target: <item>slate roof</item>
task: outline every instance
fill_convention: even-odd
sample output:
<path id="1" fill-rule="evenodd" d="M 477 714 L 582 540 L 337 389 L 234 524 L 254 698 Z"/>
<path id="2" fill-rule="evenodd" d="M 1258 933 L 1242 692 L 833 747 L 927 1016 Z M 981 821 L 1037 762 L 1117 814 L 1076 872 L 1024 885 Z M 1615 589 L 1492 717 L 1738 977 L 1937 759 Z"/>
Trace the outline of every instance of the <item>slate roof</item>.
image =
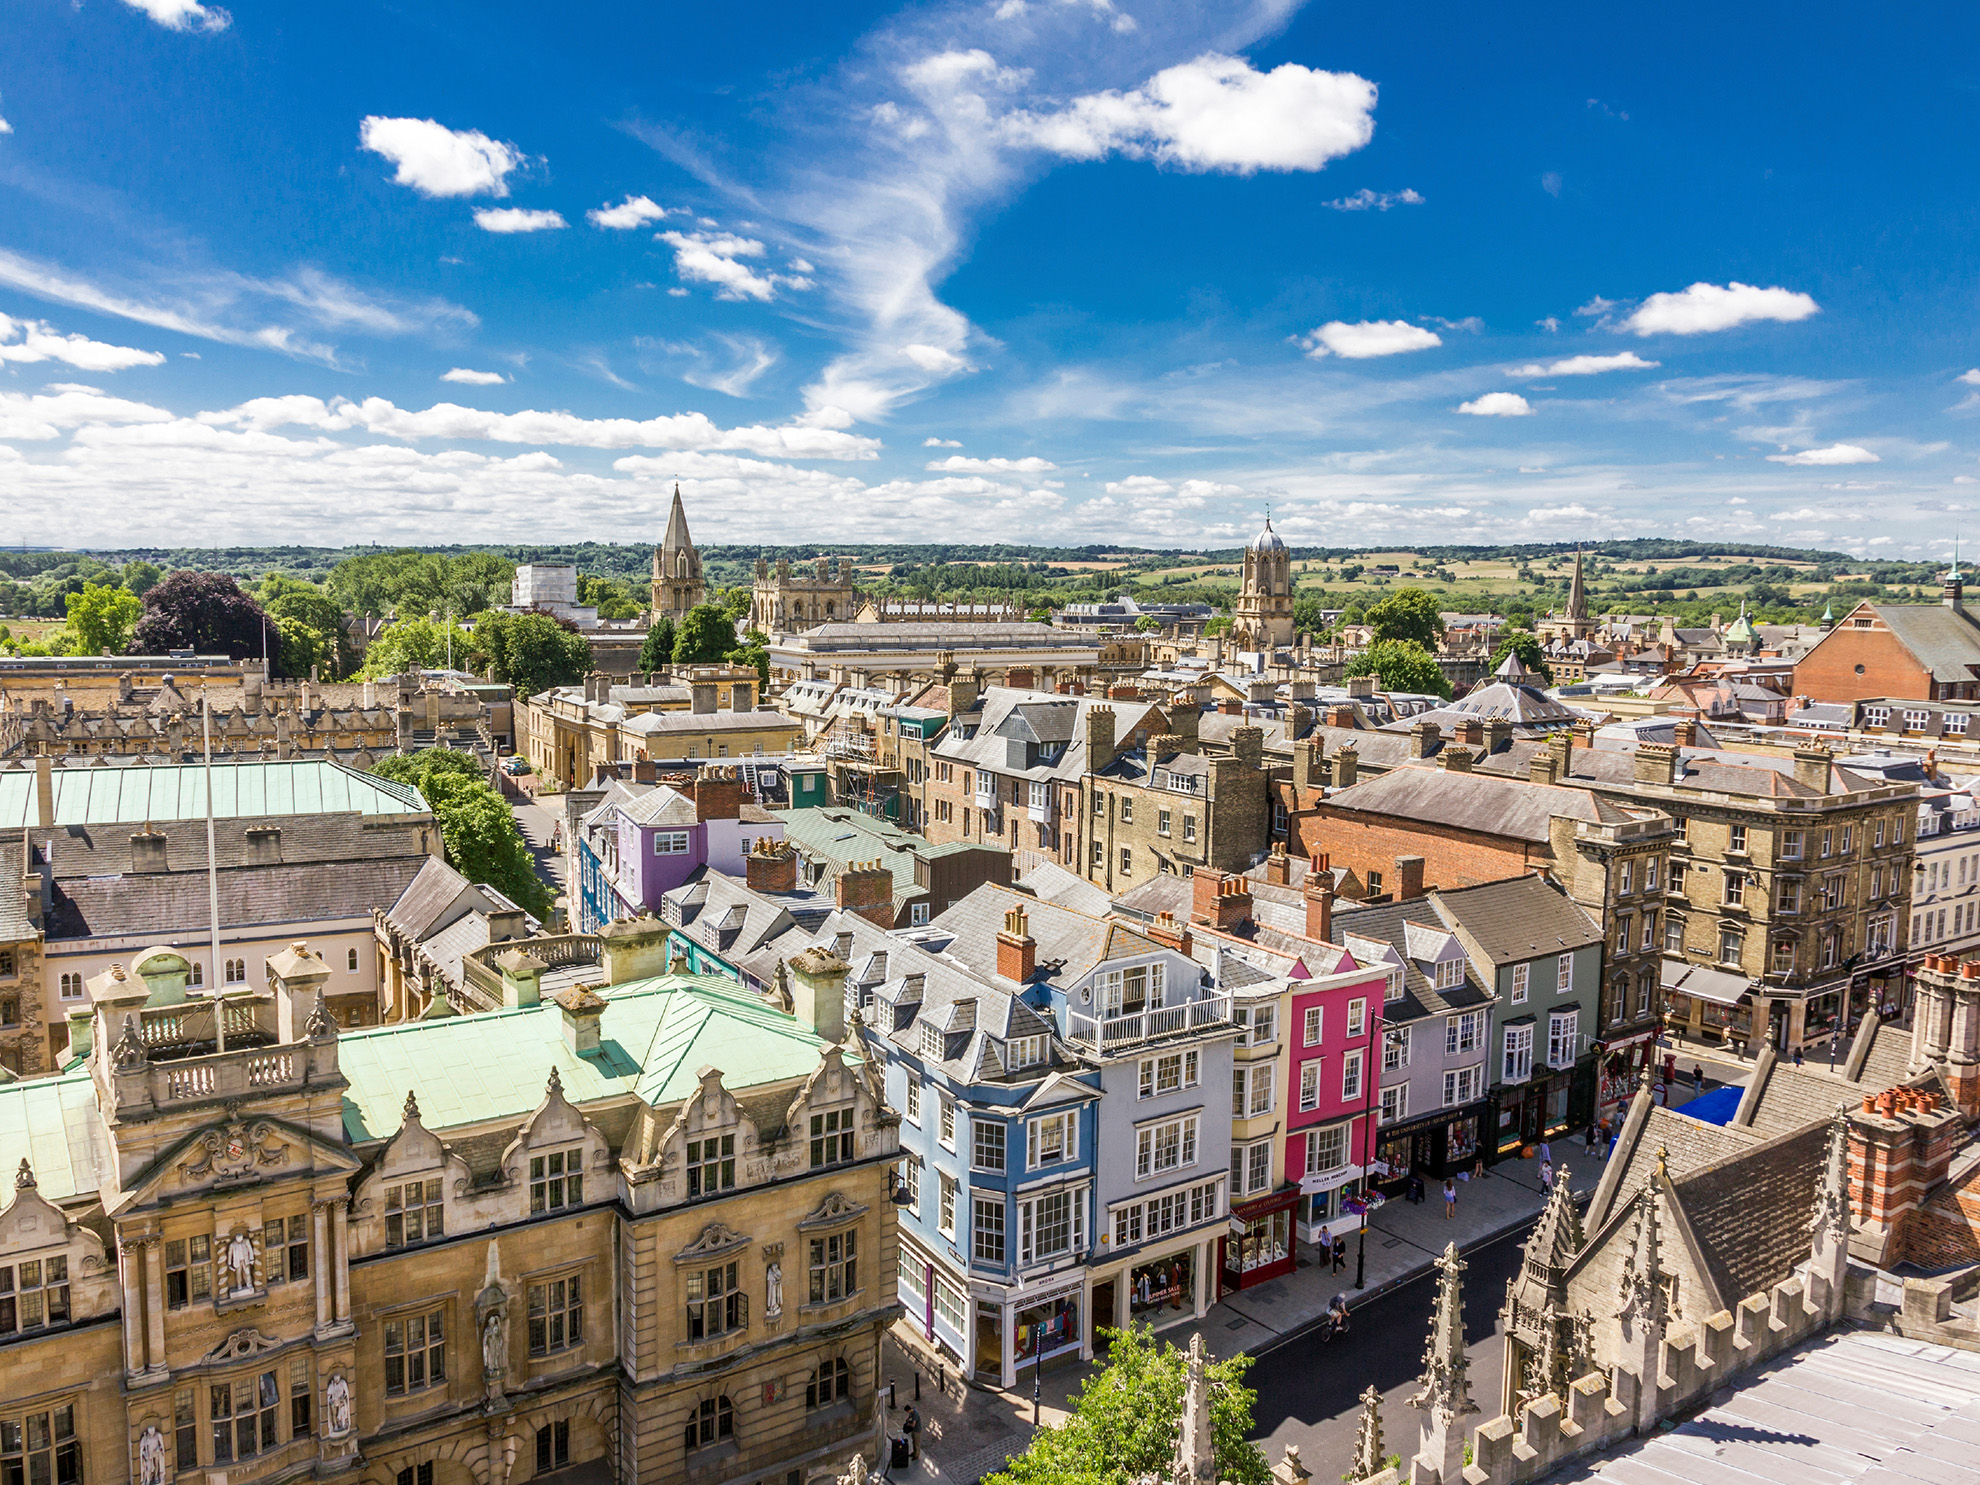
<path id="1" fill-rule="evenodd" d="M 1105 916 L 1114 905 L 1104 890 L 1055 863 L 1043 862 L 1016 883 L 1021 890 L 1046 901 L 1054 902 L 1094 916 Z"/>
<path id="2" fill-rule="evenodd" d="M 1761 1137 L 1751 1130 L 1703 1122 L 1666 1108 L 1650 1105 L 1639 1135 L 1631 1137 L 1627 1124 L 1603 1170 L 1584 1220 L 1591 1235 L 1614 1215 L 1625 1211 L 1657 1169 L 1659 1150 L 1668 1151 L 1668 1167 L 1674 1177 L 1707 1167 L 1761 1143 Z M 1640 1091 L 1637 1098 L 1648 1101 L 1648 1093 Z"/>
<path id="3" fill-rule="evenodd" d="M 696 1090 L 698 1068 L 716 1066 L 730 1091 L 808 1078 L 828 1045 L 797 1018 L 764 1005 L 757 994 L 724 977 L 669 975 L 618 986 L 605 993 L 598 1052 L 580 1057 L 565 1042 L 561 1009 L 553 1003 L 351 1031 L 339 1038 L 339 1066 L 349 1083 L 344 1099 L 345 1133 L 354 1145 L 388 1139 L 399 1130 L 406 1093 L 417 1095 L 423 1125 L 435 1131 L 522 1118 L 536 1107 L 553 1066 L 573 1104 L 635 1096 L 656 1107 L 678 1101 Z"/>
<path id="4" fill-rule="evenodd" d="M 322 759 L 213 763 L 214 810 L 216 818 L 271 817 L 353 812 L 367 816 L 425 814 L 428 807 L 416 789 Z M 55 816 L 57 825 L 205 819 L 206 802 L 203 764 L 164 763 L 148 766 L 52 770 Z M 0 770 L 0 828 L 37 827 L 36 773 L 31 769 Z"/>
<path id="5" fill-rule="evenodd" d="M 1107 706 L 1114 710 L 1117 745 L 1124 747 L 1137 728 L 1158 730 L 1165 725 L 1151 703 L 1092 696 L 1042 699 L 1039 692 L 1001 687 L 987 688 L 977 709 L 956 720 L 932 750 L 937 756 L 1001 776 L 1040 780 L 1071 780 L 1083 776 L 1086 766 L 1087 721 L 1096 707 Z M 1063 743 L 1053 741 L 1038 763 L 1028 768 L 1010 766 L 1009 735 L 1003 731 L 1013 713 L 1038 712 L 1041 707 L 1049 710 L 1050 717 L 1038 716 L 1035 724 L 1065 735 Z M 1030 721 L 1022 726 L 1035 730 Z"/>
<path id="6" fill-rule="evenodd" d="M 1036 942 L 1037 983 L 1070 987 L 1104 960 L 1160 951 L 1162 946 L 1124 924 L 1092 916 L 1055 903 L 1029 897 L 1010 887 L 986 883 L 949 907 L 929 924 L 950 938 L 943 951 L 967 964 L 995 965 L 997 933 L 1003 928 L 1006 911 L 1015 906 L 1026 910 L 1030 934 Z"/>
<path id="7" fill-rule="evenodd" d="M 1050 649 L 1087 647 L 1082 640 L 1050 625 L 1032 622 L 918 622 L 891 623 L 825 623 L 808 630 L 802 637 L 803 647 L 814 652 L 925 649 L 960 652 L 976 649 Z"/>
<path id="8" fill-rule="evenodd" d="M 428 857 L 403 855 L 365 861 L 319 862 L 231 868 L 218 872 L 219 909 L 224 929 L 354 918 L 368 920 L 375 906 L 398 899 Z M 200 870 L 72 879 L 58 883 L 47 929 L 48 941 L 128 935 L 162 939 L 205 927 L 209 911 L 207 876 L 202 862 Z"/>
<path id="9" fill-rule="evenodd" d="M 1602 927 L 1577 904 L 1537 875 L 1528 875 L 1456 889 L 1440 889 L 1430 895 L 1444 921 L 1464 932 L 1497 965 L 1602 943 Z"/>
<path id="10" fill-rule="evenodd" d="M 1676 783 L 1686 788 L 1760 797 L 1819 798 L 1825 793 L 1800 783 L 1793 775 L 1795 761 L 1791 756 L 1723 753 L 1699 749 L 1681 749 Z M 1633 751 L 1576 747 L 1571 754 L 1569 777 L 1572 785 L 1623 786 L 1635 784 L 1635 759 Z M 1475 775 L 1524 777 L 1538 745 L 1515 744 L 1509 751 L 1476 761 Z M 1881 781 L 1862 777 L 1832 762 L 1829 794 L 1853 792 L 1881 786 Z"/>
<path id="11" fill-rule="evenodd" d="M 1672 1184 L 1726 1305 L 1784 1277 L 1807 1255 L 1809 1217 L 1823 1171 L 1828 1128 L 1826 1118 L 1731 1154 L 1679 1177 L 1674 1171 Z"/>
<path id="12" fill-rule="evenodd" d="M 920 836 L 850 808 L 830 807 L 777 811 L 774 817 L 784 823 L 786 838 L 807 857 L 827 862 L 834 874 L 851 864 L 878 860 L 892 875 L 895 906 L 927 896 L 927 890 L 916 882 L 916 858 L 946 853 Z M 967 849 L 981 849 L 963 841 L 951 844 Z"/>
<path id="13" fill-rule="evenodd" d="M 697 734 L 768 730 L 788 730 L 794 737 L 802 734 L 802 724 L 773 709 L 747 711 L 721 711 L 706 713 L 680 712 L 650 712 L 629 718 L 619 725 L 621 732 L 642 736 L 674 734 Z"/>
<path id="14" fill-rule="evenodd" d="M 1421 766 L 1396 769 L 1329 794 L 1326 801 L 1329 807 L 1442 825 L 1534 843 L 1548 843 L 1551 819 L 1556 816 L 1601 823 L 1624 822 L 1636 817 L 1610 802 L 1573 787 L 1537 785 L 1521 780 Z"/>
<path id="15" fill-rule="evenodd" d="M 464 877 L 439 858 L 428 857 L 400 896 L 385 913 L 387 920 L 414 941 L 423 939 L 437 924 L 441 924 L 469 908 L 462 901 L 464 892 L 472 888 Z"/>
<path id="16" fill-rule="evenodd" d="M 795 955 L 811 942 L 811 935 L 832 911 L 831 900 L 812 892 L 772 893 L 752 891 L 745 882 L 704 866 L 684 884 L 663 894 L 658 916 L 689 938 L 765 987 L 773 983 L 777 962 Z"/>
<path id="17" fill-rule="evenodd" d="M 1353 940 L 1393 946 L 1404 959 L 1404 993 L 1400 999 L 1387 1002 L 1382 1019 L 1393 1025 L 1488 1006 L 1496 999 L 1492 990 L 1467 963 L 1464 984 L 1438 991 L 1406 952 L 1409 925 L 1446 930 L 1430 897 L 1419 897 L 1402 902 L 1338 911 L 1334 917 L 1332 941 L 1352 952 L 1360 963 L 1376 964 L 1379 956 L 1358 951 Z"/>
<path id="18" fill-rule="evenodd" d="M 1909 652 L 1941 682 L 1971 682 L 1980 663 L 1980 628 L 1965 614 L 1940 604 L 1918 605 L 1871 604 L 1871 608 Z M 1848 633 L 1839 629 L 1830 633 Z"/>

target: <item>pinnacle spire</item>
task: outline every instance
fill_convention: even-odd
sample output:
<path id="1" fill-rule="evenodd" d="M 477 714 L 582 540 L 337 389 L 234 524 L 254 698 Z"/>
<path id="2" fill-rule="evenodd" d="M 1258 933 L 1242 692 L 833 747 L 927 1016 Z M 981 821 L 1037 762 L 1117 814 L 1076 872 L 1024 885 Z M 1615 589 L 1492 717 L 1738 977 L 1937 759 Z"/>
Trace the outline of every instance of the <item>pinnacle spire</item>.
<path id="1" fill-rule="evenodd" d="M 1622 1316 L 1639 1320 L 1654 1328 L 1661 1328 L 1667 1316 L 1666 1292 L 1662 1283 L 1660 1225 L 1658 1216 L 1656 1183 L 1654 1179 L 1645 1183 L 1637 1198 L 1635 1220 L 1619 1288 Z M 1661 1151 L 1659 1171 L 1662 1175 Z"/>
<path id="2" fill-rule="evenodd" d="M 1372 1384 L 1360 1395 L 1361 1409 L 1352 1467 L 1348 1479 L 1352 1481 L 1365 1481 L 1382 1472 L 1386 1466 L 1386 1455 L 1380 1409 L 1380 1395 Z"/>
<path id="3" fill-rule="evenodd" d="M 1817 1242 L 1843 1243 L 1847 1241 L 1849 1213 L 1848 1184 L 1848 1159 L 1849 1129 L 1846 1104 L 1839 1106 L 1830 1123 L 1822 1181 L 1818 1187 L 1809 1229 Z"/>
<path id="4" fill-rule="evenodd" d="M 1460 1258 L 1456 1242 L 1451 1242 L 1435 1264 L 1440 1276 L 1419 1391 L 1411 1399 L 1412 1406 L 1439 1412 L 1450 1418 L 1478 1411 L 1470 1395 L 1462 1309 L 1461 1276 L 1468 1266 Z"/>
<path id="5" fill-rule="evenodd" d="M 1217 1479 L 1207 1371 L 1207 1356 L 1201 1333 L 1192 1334 L 1186 1361 L 1186 1383 L 1176 1451 L 1170 1474 L 1171 1485 L 1216 1485 Z"/>
<path id="6" fill-rule="evenodd" d="M 1581 1218 L 1572 1193 L 1567 1165 L 1563 1164 L 1556 1171 L 1553 1187 L 1533 1232 L 1526 1245 L 1525 1267 L 1531 1272 L 1537 1263 L 1557 1272 L 1565 1269 L 1579 1252 L 1584 1240 Z"/>
<path id="7" fill-rule="evenodd" d="M 693 548 L 679 486 L 675 484 L 670 512 L 662 543 L 662 550 L 668 552 Z"/>

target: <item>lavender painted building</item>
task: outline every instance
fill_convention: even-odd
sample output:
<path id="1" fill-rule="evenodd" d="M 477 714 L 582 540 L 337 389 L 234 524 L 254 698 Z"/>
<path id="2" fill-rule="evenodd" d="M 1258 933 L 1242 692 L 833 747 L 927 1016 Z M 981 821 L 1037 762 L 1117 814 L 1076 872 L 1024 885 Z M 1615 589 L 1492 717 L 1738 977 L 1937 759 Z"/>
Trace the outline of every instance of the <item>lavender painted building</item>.
<path id="1" fill-rule="evenodd" d="M 662 896 L 705 866 L 740 877 L 745 873 L 744 857 L 757 839 L 784 839 L 783 821 L 757 805 L 733 766 L 709 765 L 687 785 L 612 782 L 600 803 L 580 818 L 574 840 L 578 885 L 576 912 L 580 931 L 592 931 L 613 920 L 658 910 Z"/>

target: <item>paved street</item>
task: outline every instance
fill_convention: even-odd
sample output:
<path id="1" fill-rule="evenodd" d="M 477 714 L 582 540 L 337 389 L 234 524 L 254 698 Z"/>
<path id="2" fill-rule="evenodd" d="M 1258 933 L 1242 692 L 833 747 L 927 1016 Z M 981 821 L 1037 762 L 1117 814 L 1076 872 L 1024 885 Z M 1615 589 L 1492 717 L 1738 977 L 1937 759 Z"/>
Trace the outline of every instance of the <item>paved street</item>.
<path id="1" fill-rule="evenodd" d="M 539 878 L 555 893 L 564 892 L 565 858 L 549 849 L 552 832 L 561 816 L 562 796 L 551 796 L 544 805 L 525 794 L 512 800 L 511 806 L 517 822 L 529 844 Z"/>
<path id="2" fill-rule="evenodd" d="M 1417 1414 L 1407 1404 L 1421 1370 L 1435 1288 L 1435 1276 L 1426 1273 L 1355 1309 L 1351 1334 L 1325 1343 L 1313 1331 L 1261 1352 L 1249 1380 L 1258 1393 L 1254 1431 L 1269 1460 L 1276 1460 L 1286 1444 L 1296 1444 L 1316 1480 L 1334 1480 L 1347 1468 L 1354 1443 L 1360 1392 L 1372 1383 L 1384 1394 L 1383 1417 L 1388 1451 L 1408 1457 L 1414 1448 Z M 1496 1411 L 1503 1343 L 1495 1325 L 1507 1282 L 1517 1270 L 1529 1224 L 1467 1252 L 1464 1282 L 1467 1347 L 1473 1393 L 1485 1417 Z"/>

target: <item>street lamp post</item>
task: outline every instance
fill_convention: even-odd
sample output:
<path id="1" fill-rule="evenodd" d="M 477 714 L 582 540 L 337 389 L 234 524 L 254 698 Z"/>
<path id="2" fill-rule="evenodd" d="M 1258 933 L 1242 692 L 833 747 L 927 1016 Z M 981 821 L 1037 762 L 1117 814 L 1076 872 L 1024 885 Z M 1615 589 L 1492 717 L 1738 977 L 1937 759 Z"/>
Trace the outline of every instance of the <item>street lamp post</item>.
<path id="1" fill-rule="evenodd" d="M 1373 1012 L 1365 1057 L 1364 1078 L 1364 1139 L 1362 1189 L 1362 1208 L 1358 1233 L 1355 1288 L 1365 1289 L 1365 1247 L 1368 1222 L 1368 1192 L 1370 1183 L 1371 1147 L 1375 1118 L 1376 1095 L 1381 1067 L 1377 1049 L 1381 1045 L 1382 1003 L 1378 1002 Z"/>

